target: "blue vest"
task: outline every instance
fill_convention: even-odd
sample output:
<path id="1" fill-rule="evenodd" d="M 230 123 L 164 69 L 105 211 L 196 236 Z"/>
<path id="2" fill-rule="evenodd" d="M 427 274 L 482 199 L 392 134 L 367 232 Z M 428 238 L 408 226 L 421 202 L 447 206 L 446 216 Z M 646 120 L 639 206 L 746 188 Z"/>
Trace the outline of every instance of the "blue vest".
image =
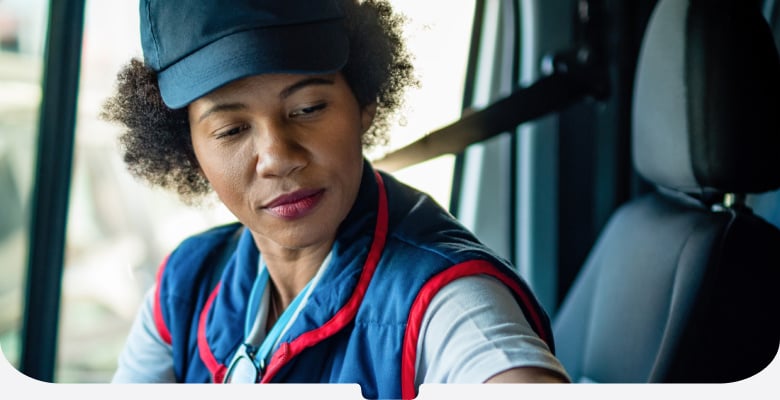
<path id="1" fill-rule="evenodd" d="M 421 323 L 429 302 L 443 286 L 457 278 L 484 273 L 498 278 L 511 289 L 535 332 L 555 351 L 548 317 L 525 283 L 511 268 L 508 262 L 494 254 L 448 213 L 427 196 L 372 168 L 366 161 L 360 190 L 355 204 L 340 228 L 332 250 L 331 262 L 298 317 L 276 347 L 261 382 L 320 383 L 359 383 L 365 398 L 413 398 L 416 394 L 414 383 L 417 342 Z M 221 382 L 233 354 L 242 342 L 249 294 L 257 273 L 258 252 L 249 232 L 236 223 L 212 229 L 183 241 L 169 256 L 159 270 L 154 316 L 160 337 L 172 345 L 176 379 L 181 382 Z M 215 272 L 215 258 L 220 249 L 239 228 L 241 234 L 236 248 L 222 271 Z"/>

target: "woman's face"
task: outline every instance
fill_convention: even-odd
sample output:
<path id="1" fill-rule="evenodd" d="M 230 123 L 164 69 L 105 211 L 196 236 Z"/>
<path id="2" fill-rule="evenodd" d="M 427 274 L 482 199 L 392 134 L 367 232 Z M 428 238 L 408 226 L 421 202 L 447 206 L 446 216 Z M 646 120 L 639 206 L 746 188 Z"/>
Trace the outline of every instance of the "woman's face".
<path id="1" fill-rule="evenodd" d="M 363 162 L 361 136 L 371 123 L 373 112 L 371 107 L 361 108 L 341 74 L 322 75 L 268 74 L 245 78 L 227 85 L 191 103 L 188 109 L 194 151 L 202 170 L 221 200 L 240 221 L 251 230 L 257 244 L 263 252 L 297 251 L 331 245 L 338 227 L 351 208 L 356 197 L 361 179 Z"/>

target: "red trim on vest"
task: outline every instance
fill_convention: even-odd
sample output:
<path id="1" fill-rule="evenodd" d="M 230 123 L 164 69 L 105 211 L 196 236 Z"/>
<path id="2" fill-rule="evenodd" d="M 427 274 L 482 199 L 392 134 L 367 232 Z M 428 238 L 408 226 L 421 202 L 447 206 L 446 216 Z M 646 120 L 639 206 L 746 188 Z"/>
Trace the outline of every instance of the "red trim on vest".
<path id="1" fill-rule="evenodd" d="M 163 341 L 169 345 L 173 344 L 171 334 L 164 320 L 161 304 L 160 294 L 160 290 L 163 273 L 168 261 L 168 257 L 167 255 L 158 268 L 156 276 L 156 285 L 153 306 L 153 317 L 155 326 L 160 337 Z"/>
<path id="2" fill-rule="evenodd" d="M 198 333 L 197 340 L 198 344 L 199 356 L 204 364 L 211 373 L 215 383 L 223 383 L 224 377 L 226 373 L 227 367 L 217 361 L 208 344 L 206 336 L 206 324 L 209 311 L 218 293 L 222 283 L 220 281 L 213 290 L 202 310 L 199 318 Z"/>
<path id="3" fill-rule="evenodd" d="M 544 342 L 549 343 L 547 333 L 543 328 L 542 320 L 536 311 L 528 295 L 517 282 L 499 272 L 497 268 L 489 262 L 484 260 L 471 260 L 456 265 L 434 276 L 422 287 L 413 304 L 408 317 L 407 326 L 402 347 L 401 374 L 401 393 L 403 399 L 412 399 L 416 397 L 415 385 L 415 366 L 417 355 L 417 346 L 423 317 L 432 299 L 444 286 L 458 278 L 480 274 L 485 274 L 498 279 L 513 290 L 518 296 L 530 315 L 527 316 L 534 330 Z"/>
<path id="4" fill-rule="evenodd" d="M 320 327 L 304 333 L 290 343 L 283 343 L 273 356 L 262 379 L 263 384 L 269 382 L 289 360 L 295 357 L 307 348 L 313 346 L 338 332 L 353 320 L 364 297 L 371 279 L 378 264 L 386 241 L 388 222 L 388 210 L 386 193 L 383 181 L 379 173 L 374 171 L 379 190 L 378 201 L 377 218 L 373 240 L 367 258 L 355 289 L 352 295 L 345 305 L 328 321 Z"/>

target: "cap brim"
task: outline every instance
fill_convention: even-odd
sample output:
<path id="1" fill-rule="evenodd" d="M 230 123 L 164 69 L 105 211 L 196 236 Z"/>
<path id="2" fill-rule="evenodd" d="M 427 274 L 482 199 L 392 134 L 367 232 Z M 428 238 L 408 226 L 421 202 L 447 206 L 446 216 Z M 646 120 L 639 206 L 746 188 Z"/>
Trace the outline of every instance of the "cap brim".
<path id="1" fill-rule="evenodd" d="M 198 98 L 232 81 L 254 75 L 269 73 L 302 73 L 311 74 L 336 72 L 346 64 L 349 51 L 349 44 L 346 31 L 341 20 L 329 20 L 322 22 L 282 26 L 242 31 L 223 37 L 189 55 L 158 73 L 158 82 L 163 100 L 168 107 L 175 109 L 184 107 Z"/>

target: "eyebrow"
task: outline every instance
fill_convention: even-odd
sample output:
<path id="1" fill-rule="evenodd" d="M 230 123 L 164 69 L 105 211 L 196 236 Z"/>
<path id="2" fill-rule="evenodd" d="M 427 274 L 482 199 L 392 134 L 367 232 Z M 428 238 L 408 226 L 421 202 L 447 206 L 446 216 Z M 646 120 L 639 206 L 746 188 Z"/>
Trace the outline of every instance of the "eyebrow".
<path id="1" fill-rule="evenodd" d="M 321 77 L 308 77 L 310 78 L 305 78 L 288 86 L 279 93 L 279 97 L 282 99 L 289 97 L 297 91 L 302 89 L 305 87 L 313 85 L 333 85 L 335 81 L 333 79 Z"/>
<path id="2" fill-rule="evenodd" d="M 279 98 L 284 99 L 290 96 L 296 92 L 308 86 L 317 85 L 332 85 L 336 82 L 332 79 L 320 77 L 312 77 L 308 78 L 305 78 L 286 87 L 279 93 Z M 198 118 L 198 122 L 201 122 L 210 115 L 218 112 L 231 111 L 238 111 L 248 108 L 244 103 L 222 103 L 221 104 L 217 104 L 207 110 Z"/>
<path id="3" fill-rule="evenodd" d="M 207 110 L 198 118 L 198 122 L 201 122 L 210 115 L 218 112 L 231 111 L 236 111 L 246 109 L 246 105 L 239 103 L 220 103 L 222 104 L 217 104 Z"/>

